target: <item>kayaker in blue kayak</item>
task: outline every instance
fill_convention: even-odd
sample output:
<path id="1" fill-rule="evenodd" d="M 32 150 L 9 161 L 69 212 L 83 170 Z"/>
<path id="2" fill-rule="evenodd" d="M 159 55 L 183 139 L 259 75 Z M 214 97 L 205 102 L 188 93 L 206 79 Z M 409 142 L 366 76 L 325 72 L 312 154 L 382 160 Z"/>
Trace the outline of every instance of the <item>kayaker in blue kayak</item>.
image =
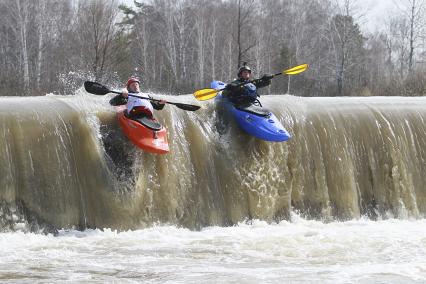
<path id="1" fill-rule="evenodd" d="M 251 104 L 255 102 L 259 96 L 257 92 L 257 88 L 262 88 L 270 85 L 273 75 L 267 74 L 263 75 L 261 78 L 253 80 L 249 83 L 251 74 L 251 68 L 244 63 L 238 70 L 238 78 L 231 83 L 227 84 L 223 92 L 222 91 L 223 96 L 228 97 L 230 101 L 236 105 L 240 105 Z"/>
<path id="2" fill-rule="evenodd" d="M 149 100 L 143 98 L 150 98 L 147 94 L 141 93 L 140 88 L 140 80 L 136 77 L 130 77 L 126 84 L 126 88 L 123 89 L 122 94 L 116 96 L 110 100 L 110 104 L 115 105 L 120 105 L 127 104 L 127 109 L 129 117 L 138 117 L 145 116 L 151 118 L 153 117 L 153 109 L 159 110 L 163 109 L 165 105 L 165 101 L 162 100 L 158 102 L 152 102 Z M 128 94 L 133 94 L 138 96 L 142 98 L 132 96 L 128 96 Z"/>

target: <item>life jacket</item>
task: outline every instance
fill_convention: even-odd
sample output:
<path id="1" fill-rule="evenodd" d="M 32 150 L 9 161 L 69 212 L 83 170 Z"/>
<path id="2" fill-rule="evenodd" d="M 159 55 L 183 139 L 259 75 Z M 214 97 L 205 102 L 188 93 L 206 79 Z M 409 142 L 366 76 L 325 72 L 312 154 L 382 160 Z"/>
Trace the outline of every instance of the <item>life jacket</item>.
<path id="1" fill-rule="evenodd" d="M 247 83 L 249 84 L 244 85 L 243 92 L 244 96 L 250 97 L 249 98 L 253 101 L 257 99 L 258 94 L 257 93 L 257 89 L 255 85 L 251 83 Z"/>
<path id="2" fill-rule="evenodd" d="M 129 96 L 128 99 L 127 106 L 127 110 L 129 114 L 131 114 L 133 109 L 143 110 L 142 112 L 146 113 L 147 115 L 151 114 L 152 116 L 153 112 L 153 107 L 150 101 L 146 99 L 136 98 L 138 97 Z M 149 98 L 147 94 L 139 93 L 128 93 L 131 95 L 137 95 L 137 96 Z"/>

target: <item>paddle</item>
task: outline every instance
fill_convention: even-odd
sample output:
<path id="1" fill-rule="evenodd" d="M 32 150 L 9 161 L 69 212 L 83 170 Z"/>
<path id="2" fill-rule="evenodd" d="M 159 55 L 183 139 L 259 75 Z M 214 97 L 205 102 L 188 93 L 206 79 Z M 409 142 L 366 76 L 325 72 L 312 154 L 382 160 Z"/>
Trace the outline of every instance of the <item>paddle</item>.
<path id="1" fill-rule="evenodd" d="M 225 89 L 225 88 L 215 90 L 217 89 L 205 88 L 207 89 L 202 89 L 197 91 L 193 94 L 196 99 L 200 101 L 208 100 L 213 98 L 217 96 L 218 92 L 219 92 Z M 271 79 L 279 75 L 295 75 L 303 72 L 308 68 L 308 64 L 302 64 L 283 71 L 282 72 L 271 75 Z M 243 83 L 238 86 L 242 86 L 249 83 L 251 83 L 255 80 L 250 80 L 248 81 Z"/>
<path id="2" fill-rule="evenodd" d="M 109 89 L 105 86 L 101 84 L 96 82 L 87 81 L 83 83 L 86 91 L 92 94 L 99 95 L 104 95 L 108 93 L 111 93 L 122 94 L 122 92 L 111 90 Z M 188 104 L 187 104 L 165 101 L 165 103 L 174 105 L 179 108 L 188 111 L 194 111 L 199 110 L 200 106 Z M 156 102 L 160 102 L 161 100 L 143 97 L 137 95 L 129 94 L 127 95 L 129 96 L 136 97 L 138 98 L 145 99 Z"/>

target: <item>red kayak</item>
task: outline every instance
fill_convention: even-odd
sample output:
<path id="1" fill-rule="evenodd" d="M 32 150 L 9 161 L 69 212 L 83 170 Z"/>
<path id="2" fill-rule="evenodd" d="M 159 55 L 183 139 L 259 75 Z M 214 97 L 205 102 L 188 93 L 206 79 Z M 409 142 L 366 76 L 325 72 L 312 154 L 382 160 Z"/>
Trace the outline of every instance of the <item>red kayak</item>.
<path id="1" fill-rule="evenodd" d="M 161 154 L 165 154 L 169 152 L 169 147 L 167 139 L 167 131 L 157 120 L 145 117 L 133 119 L 128 118 L 125 114 L 128 111 L 124 110 L 120 110 L 118 113 L 118 120 L 123 132 L 133 144 L 145 151 L 152 153 Z"/>

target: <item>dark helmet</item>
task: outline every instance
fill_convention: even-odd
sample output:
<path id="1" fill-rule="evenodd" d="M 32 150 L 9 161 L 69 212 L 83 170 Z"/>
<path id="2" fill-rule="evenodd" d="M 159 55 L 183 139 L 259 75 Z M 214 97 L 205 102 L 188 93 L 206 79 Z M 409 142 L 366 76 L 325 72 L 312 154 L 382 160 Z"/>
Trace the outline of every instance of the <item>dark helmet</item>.
<path id="1" fill-rule="evenodd" d="M 242 72 L 245 71 L 249 71 L 247 72 L 251 73 L 251 69 L 248 65 L 247 67 L 247 62 L 244 62 L 242 66 L 238 69 L 238 73 L 237 76 L 240 77 Z"/>

